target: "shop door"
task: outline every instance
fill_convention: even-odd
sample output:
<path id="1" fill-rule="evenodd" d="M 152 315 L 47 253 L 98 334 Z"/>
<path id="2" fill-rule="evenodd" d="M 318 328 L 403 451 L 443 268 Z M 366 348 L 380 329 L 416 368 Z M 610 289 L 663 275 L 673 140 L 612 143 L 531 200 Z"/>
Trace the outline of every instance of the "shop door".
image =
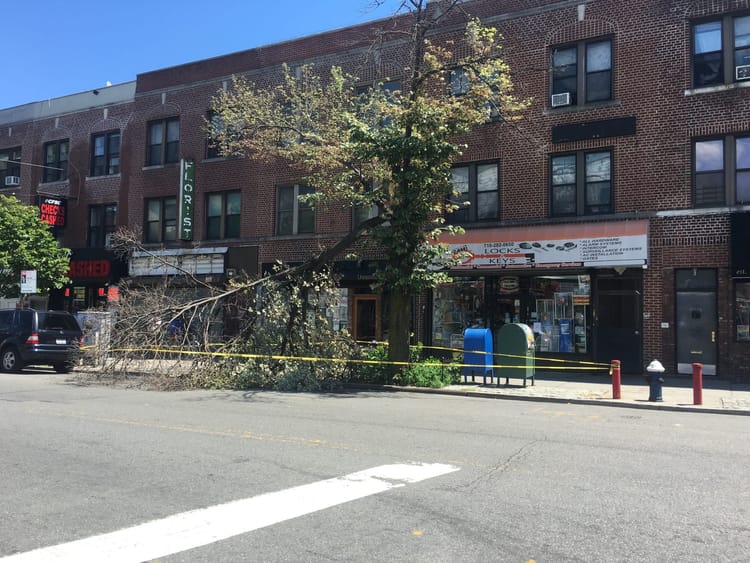
<path id="1" fill-rule="evenodd" d="M 698 292 L 678 291 L 676 296 L 677 342 L 677 351 L 678 373 L 692 374 L 692 363 L 703 363 L 703 373 L 707 375 L 716 375 L 716 294 L 712 292 Z"/>
<path id="2" fill-rule="evenodd" d="M 380 330 L 379 321 L 380 317 L 379 312 L 379 300 L 378 296 L 372 295 L 354 295 L 354 337 L 356 341 L 369 341 L 378 340 L 380 335 Z"/>
<path id="3" fill-rule="evenodd" d="M 607 279 L 606 284 L 607 289 L 598 291 L 596 299 L 596 327 L 594 332 L 596 356 L 596 362 L 608 363 L 616 359 L 620 360 L 622 373 L 643 373 L 641 327 L 642 303 L 640 291 L 632 288 L 636 280 L 630 279 Z M 615 288 L 622 285 L 622 289 Z"/>

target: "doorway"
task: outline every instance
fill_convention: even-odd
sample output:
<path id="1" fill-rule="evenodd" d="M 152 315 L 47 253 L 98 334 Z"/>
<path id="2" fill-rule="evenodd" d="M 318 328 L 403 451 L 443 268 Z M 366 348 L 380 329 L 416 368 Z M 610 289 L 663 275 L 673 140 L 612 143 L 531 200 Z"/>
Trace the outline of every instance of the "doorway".
<path id="1" fill-rule="evenodd" d="M 642 350 L 642 307 L 641 276 L 633 277 L 610 277 L 597 278 L 597 290 L 595 294 L 595 358 L 597 362 L 608 363 L 615 359 L 620 359 L 622 373 L 639 374 L 643 373 Z"/>
<path id="2" fill-rule="evenodd" d="M 356 341 L 375 341 L 379 339 L 381 334 L 380 317 L 380 299 L 378 295 L 354 295 L 354 309 L 353 320 L 354 332 L 353 336 Z"/>
<path id="3" fill-rule="evenodd" d="M 692 363 L 699 363 L 703 364 L 703 373 L 707 375 L 716 375 L 717 350 L 716 346 L 717 322 L 717 275 L 714 269 L 676 270 L 676 312 L 677 364 L 678 374 L 692 374 Z"/>

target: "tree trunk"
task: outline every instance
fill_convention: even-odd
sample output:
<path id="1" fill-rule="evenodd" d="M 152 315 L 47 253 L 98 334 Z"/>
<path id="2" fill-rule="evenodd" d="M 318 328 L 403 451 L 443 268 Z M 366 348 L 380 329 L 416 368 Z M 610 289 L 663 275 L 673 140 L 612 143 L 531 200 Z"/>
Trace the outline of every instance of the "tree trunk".
<path id="1" fill-rule="evenodd" d="M 411 295 L 408 289 L 399 287 L 393 289 L 390 295 L 389 332 L 388 336 L 389 352 L 389 359 L 394 362 L 408 362 L 410 358 L 409 351 L 410 322 L 411 314 Z M 400 365 L 395 365 L 393 372 L 396 373 L 402 370 L 406 366 Z"/>

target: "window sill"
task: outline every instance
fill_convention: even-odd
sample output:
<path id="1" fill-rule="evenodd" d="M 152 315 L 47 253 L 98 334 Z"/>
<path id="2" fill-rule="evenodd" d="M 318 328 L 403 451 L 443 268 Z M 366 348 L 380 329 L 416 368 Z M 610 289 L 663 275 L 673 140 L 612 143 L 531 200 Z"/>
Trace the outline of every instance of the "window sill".
<path id="1" fill-rule="evenodd" d="M 66 179 L 65 180 L 49 181 L 45 182 L 43 181 L 39 183 L 39 187 L 66 187 L 69 185 L 69 181 L 70 180 Z"/>
<path id="2" fill-rule="evenodd" d="M 142 171 L 157 170 L 167 168 L 172 168 L 179 167 L 179 162 L 175 162 L 177 163 L 171 163 L 152 165 L 146 165 L 142 167 Z"/>
<path id="3" fill-rule="evenodd" d="M 85 181 L 102 179 L 111 178 L 120 178 L 122 174 L 118 173 L 117 174 L 105 175 L 91 176 L 87 176 L 85 177 Z"/>
<path id="4" fill-rule="evenodd" d="M 621 101 L 615 99 L 606 101 L 564 106 L 552 108 L 553 107 L 548 107 L 543 110 L 543 115 L 547 116 L 571 113 L 610 107 L 618 107 L 621 105 Z"/>
<path id="5" fill-rule="evenodd" d="M 750 87 L 750 80 L 746 81 L 715 85 L 711 86 L 688 89 L 684 91 L 684 96 L 689 96 L 722 92 L 735 90 L 738 89 Z"/>

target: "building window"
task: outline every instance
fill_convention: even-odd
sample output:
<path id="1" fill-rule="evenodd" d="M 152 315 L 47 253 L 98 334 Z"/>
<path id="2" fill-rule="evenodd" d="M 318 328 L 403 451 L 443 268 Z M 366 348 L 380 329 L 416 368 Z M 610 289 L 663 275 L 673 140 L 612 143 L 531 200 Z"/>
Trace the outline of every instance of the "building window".
<path id="1" fill-rule="evenodd" d="M 695 141 L 693 146 L 694 206 L 699 207 L 719 206 L 733 203 L 742 204 L 750 203 L 750 136 L 730 136 L 724 138 L 700 140 Z"/>
<path id="2" fill-rule="evenodd" d="M 736 340 L 744 342 L 750 341 L 750 282 L 744 281 L 738 281 L 735 285 L 735 320 Z"/>
<path id="3" fill-rule="evenodd" d="M 164 198 L 147 199 L 145 202 L 145 242 L 151 243 L 171 241 L 175 241 L 177 237 L 177 202 L 176 197 L 168 197 Z"/>
<path id="4" fill-rule="evenodd" d="M 210 240 L 230 238 L 236 238 L 240 236 L 240 226 L 241 194 L 239 191 L 233 192 L 212 193 L 207 195 L 207 215 L 206 238 Z"/>
<path id="5" fill-rule="evenodd" d="M 44 146 L 44 159 L 43 182 L 50 182 L 63 181 L 67 179 L 68 165 L 69 139 L 46 143 Z"/>
<path id="6" fill-rule="evenodd" d="M 571 105 L 580 105 L 612 99 L 612 41 L 607 39 L 580 43 L 573 45 L 553 48 L 551 57 L 552 75 L 551 91 L 553 107 Z"/>
<path id="7" fill-rule="evenodd" d="M 693 86 L 699 87 L 730 83 L 737 81 L 750 80 L 750 15 L 740 16 L 732 16 L 728 15 L 720 19 L 695 23 L 693 27 Z"/>
<path id="8" fill-rule="evenodd" d="M 315 215 L 314 210 L 310 204 L 299 200 L 300 196 L 313 193 L 313 189 L 305 186 L 294 185 L 294 186 L 279 187 L 278 198 L 277 233 L 283 235 L 309 233 L 313 233 L 315 225 Z"/>
<path id="9" fill-rule="evenodd" d="M 552 157 L 550 174 L 551 182 L 550 192 L 551 202 L 551 212 L 552 216 L 605 214 L 612 212 L 612 151 L 580 152 Z"/>
<path id="10" fill-rule="evenodd" d="M 21 147 L 15 147 L 7 149 L 0 149 L 0 189 L 7 187 L 17 186 L 20 175 Z"/>
<path id="11" fill-rule="evenodd" d="M 107 132 L 109 133 L 96 134 L 92 136 L 91 177 L 96 176 L 115 175 L 120 173 L 120 132 Z"/>
<path id="12" fill-rule="evenodd" d="M 153 166 L 179 162 L 179 139 L 180 135 L 179 126 L 179 118 L 175 117 L 156 121 L 149 122 L 148 127 L 147 166 Z"/>
<path id="13" fill-rule="evenodd" d="M 210 111 L 207 116 L 207 120 L 209 129 L 209 133 L 206 139 L 206 148 L 205 159 L 213 159 L 220 158 L 223 156 L 220 151 L 220 147 L 212 137 L 210 131 L 225 129 L 224 121 L 220 115 L 213 111 Z"/>
<path id="14" fill-rule="evenodd" d="M 450 94 L 456 96 L 466 94 L 470 91 L 470 83 L 466 71 L 462 68 L 457 68 L 450 71 L 449 76 Z"/>
<path id="15" fill-rule="evenodd" d="M 103 247 L 110 246 L 112 236 L 116 227 L 116 220 L 117 208 L 116 204 L 108 204 L 104 205 L 89 206 L 88 247 Z"/>
<path id="16" fill-rule="evenodd" d="M 489 163 L 485 164 L 474 164 L 454 167 L 451 171 L 451 176 L 454 192 L 451 202 L 458 205 L 457 209 L 448 216 L 448 220 L 453 223 L 496 220 L 499 216 L 499 175 L 497 163 Z"/>

